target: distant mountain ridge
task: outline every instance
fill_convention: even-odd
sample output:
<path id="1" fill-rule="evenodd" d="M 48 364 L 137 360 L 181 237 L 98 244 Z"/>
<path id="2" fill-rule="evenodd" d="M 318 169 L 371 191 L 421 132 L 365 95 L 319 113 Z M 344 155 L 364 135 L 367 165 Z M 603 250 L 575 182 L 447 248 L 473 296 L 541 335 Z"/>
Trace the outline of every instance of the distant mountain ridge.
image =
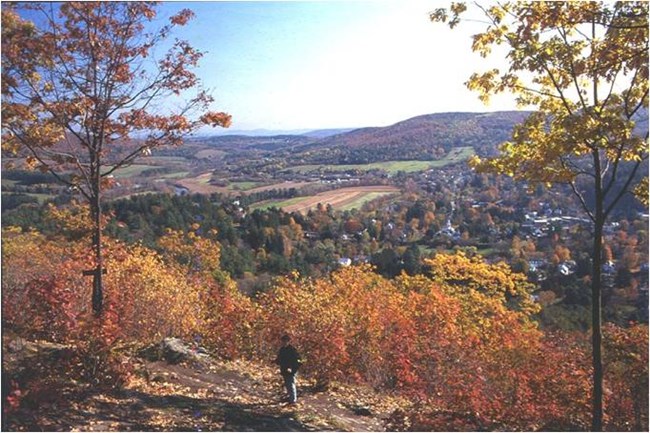
<path id="1" fill-rule="evenodd" d="M 385 160 L 428 160 L 441 158 L 454 148 L 461 146 L 471 146 L 481 154 L 493 153 L 499 143 L 510 139 L 513 127 L 524 120 L 531 113 L 526 111 L 503 111 L 501 112 L 475 113 L 461 112 L 427 114 L 408 119 L 389 126 L 362 128 L 324 138 L 296 149 L 300 154 L 301 159 L 314 163 L 360 164 Z"/>
<path id="2" fill-rule="evenodd" d="M 331 128 L 327 129 L 301 129 L 281 130 L 265 129 L 243 130 L 232 130 L 228 129 L 218 130 L 217 133 L 201 135 L 202 138 L 211 137 L 241 136 L 250 137 L 264 137 L 296 135 L 318 138 L 322 138 L 351 131 L 357 128 Z"/>
<path id="3" fill-rule="evenodd" d="M 360 164 L 396 160 L 437 160 L 443 158 L 453 149 L 459 147 L 472 147 L 477 154 L 492 155 L 496 153 L 497 145 L 510 139 L 513 127 L 524 120 L 531 113 L 526 111 L 498 111 L 481 113 L 465 112 L 452 112 L 421 115 L 382 127 L 366 127 L 355 129 L 344 128 L 338 129 L 279 131 L 262 130 L 248 131 L 232 131 L 206 137 L 195 137 L 191 141 L 204 143 L 215 149 L 238 152 L 247 151 L 266 152 L 267 157 L 280 152 L 283 157 L 300 164 Z"/>
<path id="4" fill-rule="evenodd" d="M 196 137 L 194 141 L 204 141 L 217 148 L 255 149 L 262 151 L 284 151 L 286 156 L 304 163 L 322 164 L 363 164 L 373 162 L 393 160 L 433 160 L 443 158 L 452 148 L 472 146 L 479 155 L 496 155 L 498 144 L 510 139 L 513 127 L 525 120 L 531 111 L 496 111 L 492 112 L 449 112 L 420 115 L 383 127 L 342 128 L 313 130 L 300 129 L 287 131 L 273 130 L 227 131 L 207 137 Z M 647 129 L 647 111 L 643 110 L 636 117 L 638 131 Z"/>
<path id="5" fill-rule="evenodd" d="M 300 135 L 317 138 L 324 138 L 349 132 L 354 130 L 358 128 L 338 128 L 334 129 L 323 129 L 308 131 Z"/>

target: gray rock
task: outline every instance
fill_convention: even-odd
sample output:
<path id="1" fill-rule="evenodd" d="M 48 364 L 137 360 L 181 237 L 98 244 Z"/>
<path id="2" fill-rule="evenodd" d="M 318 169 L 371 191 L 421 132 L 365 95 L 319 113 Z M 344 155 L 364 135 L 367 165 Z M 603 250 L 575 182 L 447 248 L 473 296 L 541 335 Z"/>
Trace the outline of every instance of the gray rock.
<path id="1" fill-rule="evenodd" d="M 178 338 L 165 338 L 161 344 L 162 354 L 162 358 L 171 364 L 177 364 L 183 361 L 189 360 L 192 356 L 192 350 L 186 345 Z"/>
<path id="2" fill-rule="evenodd" d="M 139 356 L 150 361 L 156 361 L 163 360 L 171 364 L 176 364 L 189 361 L 204 364 L 208 362 L 210 357 L 203 348 L 194 349 L 185 344 L 181 339 L 173 337 L 167 337 L 161 342 L 145 348 L 138 352 Z"/>

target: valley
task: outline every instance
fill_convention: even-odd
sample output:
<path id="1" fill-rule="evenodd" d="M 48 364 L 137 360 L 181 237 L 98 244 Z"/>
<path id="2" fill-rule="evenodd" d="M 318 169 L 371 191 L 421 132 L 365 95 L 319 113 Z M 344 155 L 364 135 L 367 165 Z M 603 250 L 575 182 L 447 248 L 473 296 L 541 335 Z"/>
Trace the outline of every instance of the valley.
<path id="1" fill-rule="evenodd" d="M 413 2 L 297 2 L 7 2 L 2 5 L 2 190 L 2 431 L 648 431 L 648 331 L 650 299 L 650 238 L 648 142 L 648 2 L 515 2 L 428 4 Z"/>
<path id="2" fill-rule="evenodd" d="M 589 273 L 589 225 L 568 187 L 559 186 L 549 189 L 471 171 L 466 162 L 472 155 L 495 155 L 498 144 L 507 139 L 510 130 L 526 113 L 500 112 L 492 113 L 446 113 L 421 116 L 386 127 L 273 136 L 225 135 L 189 138 L 182 147 L 163 149 L 115 172 L 104 195 L 110 199 L 106 209 L 114 216 L 107 230 L 114 237 L 154 247 L 166 229 L 185 230 L 197 223 L 203 235 L 214 229 L 222 246 L 222 269 L 234 278 L 243 293 L 264 291 L 273 277 L 296 271 L 302 275 L 321 276 L 343 265 L 371 263 L 383 276 L 394 277 L 404 272 L 414 275 L 425 270 L 422 261 L 437 254 L 459 252 L 481 256 L 489 262 L 504 262 L 536 284 L 534 295 L 544 306 L 540 320 L 550 327 L 587 329 L 589 297 L 585 278 Z M 609 254 L 604 302 L 608 319 L 623 323 L 630 320 L 647 321 L 647 212 L 630 197 L 622 200 L 605 232 Z M 3 226 L 47 228 L 44 202 L 64 204 L 81 198 L 63 188 L 49 175 L 15 169 L 3 171 Z"/>
<path id="3" fill-rule="evenodd" d="M 229 135 L 189 138 L 181 148 L 162 149 L 152 155 L 139 158 L 135 164 L 119 169 L 110 177 L 114 180 L 106 194 L 112 199 L 153 192 L 184 194 L 222 194 L 230 196 L 249 195 L 267 191 L 292 191 L 290 195 L 304 197 L 307 201 L 324 191 L 351 186 L 383 186 L 391 183 L 390 178 L 401 173 L 418 173 L 464 162 L 479 149 L 491 149 L 507 137 L 505 133 L 521 115 L 507 112 L 472 115 L 462 113 L 452 117 L 448 114 L 423 116 L 383 128 L 363 128 L 349 131 L 333 130 L 314 131 L 300 135 L 261 136 Z M 2 178 L 3 194 L 23 194 L 25 200 L 42 202 L 68 192 L 46 175 L 41 179 L 13 179 L 21 176 L 22 161 L 5 158 L 5 162 L 16 168 L 18 172 L 6 170 Z M 475 119 L 489 120 L 498 126 L 485 135 L 485 126 Z M 475 142 L 482 134 L 485 140 L 476 146 L 466 145 L 466 141 Z"/>

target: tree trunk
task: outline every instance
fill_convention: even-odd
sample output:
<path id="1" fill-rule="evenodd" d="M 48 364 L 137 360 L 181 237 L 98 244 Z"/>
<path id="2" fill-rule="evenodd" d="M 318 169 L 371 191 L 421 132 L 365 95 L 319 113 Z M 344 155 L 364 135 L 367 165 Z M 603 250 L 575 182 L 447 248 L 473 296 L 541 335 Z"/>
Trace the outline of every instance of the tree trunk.
<path id="1" fill-rule="evenodd" d="M 97 317 L 101 315 L 103 303 L 103 286 L 102 282 L 103 264 L 102 248 L 101 227 L 101 216 L 102 212 L 101 207 L 100 185 L 101 179 L 99 173 L 99 166 L 97 166 L 97 174 L 94 180 L 93 191 L 91 198 L 91 206 L 93 229 L 93 247 L 96 267 L 93 276 L 92 305 L 93 311 Z"/>
<path id="2" fill-rule="evenodd" d="M 99 218 L 94 218 L 94 225 L 93 246 L 95 254 L 96 268 L 93 277 L 92 306 L 94 312 L 97 316 L 101 315 L 103 302 L 103 291 L 102 274 L 103 270 L 101 240 L 101 227 L 99 223 Z M 101 213 L 98 213 L 98 217 L 101 217 Z"/>
<path id="3" fill-rule="evenodd" d="M 602 431 L 603 409 L 603 376 L 602 353 L 602 282 L 601 274 L 602 272 L 602 237 L 604 222 L 602 215 L 597 215 L 595 222 L 593 252 L 593 262 L 591 287 L 592 291 L 592 355 L 593 377 L 593 396 L 592 419 L 592 431 Z"/>

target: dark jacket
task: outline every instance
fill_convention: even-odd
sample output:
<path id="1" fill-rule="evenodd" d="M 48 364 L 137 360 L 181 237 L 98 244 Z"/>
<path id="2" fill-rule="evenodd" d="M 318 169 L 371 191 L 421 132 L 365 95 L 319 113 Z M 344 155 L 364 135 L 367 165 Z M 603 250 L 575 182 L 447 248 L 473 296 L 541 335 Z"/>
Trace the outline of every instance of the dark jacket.
<path id="1" fill-rule="evenodd" d="M 283 375 L 296 373 L 301 364 L 301 360 L 300 356 L 295 348 L 291 345 L 287 345 L 280 348 L 279 352 L 275 361 L 275 363 L 279 365 Z M 288 371 L 289 368 L 292 371 Z"/>

